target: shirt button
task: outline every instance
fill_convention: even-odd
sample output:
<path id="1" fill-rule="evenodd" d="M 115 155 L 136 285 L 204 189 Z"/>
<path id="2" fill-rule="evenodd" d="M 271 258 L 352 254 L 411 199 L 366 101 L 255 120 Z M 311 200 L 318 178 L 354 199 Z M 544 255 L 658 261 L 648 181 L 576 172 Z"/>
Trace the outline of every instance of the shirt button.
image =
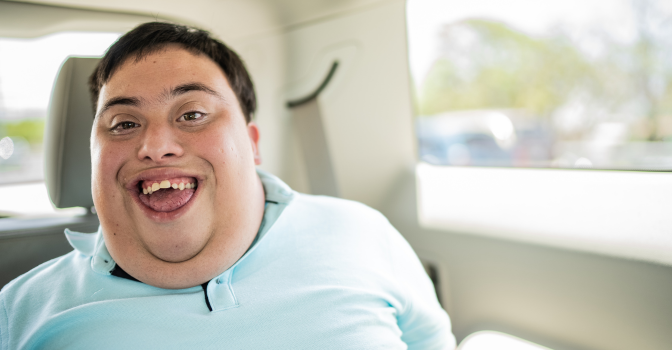
<path id="1" fill-rule="evenodd" d="M 222 279 L 221 278 L 217 278 L 216 281 L 217 284 L 222 284 Z"/>

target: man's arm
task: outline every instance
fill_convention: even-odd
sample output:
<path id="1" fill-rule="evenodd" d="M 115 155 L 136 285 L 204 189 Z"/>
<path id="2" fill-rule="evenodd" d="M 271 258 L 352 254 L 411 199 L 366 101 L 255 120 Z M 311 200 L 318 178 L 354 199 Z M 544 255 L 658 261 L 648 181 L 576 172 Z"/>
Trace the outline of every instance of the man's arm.
<path id="1" fill-rule="evenodd" d="M 389 235 L 389 249 L 393 267 L 403 299 L 403 307 L 398 316 L 398 325 L 402 332 L 402 339 L 408 346 L 409 350 L 418 349 L 452 349 L 456 348 L 456 342 L 451 330 L 450 318 L 440 305 L 437 299 L 433 284 L 427 275 L 416 254 L 404 238 L 390 225 L 390 229 L 395 231 Z"/>
<path id="2" fill-rule="evenodd" d="M 3 290 L 0 290 L 0 350 L 7 350 L 9 346 L 9 337 L 8 326 L 9 328 L 8 319 L 7 310 L 6 310 Z"/>

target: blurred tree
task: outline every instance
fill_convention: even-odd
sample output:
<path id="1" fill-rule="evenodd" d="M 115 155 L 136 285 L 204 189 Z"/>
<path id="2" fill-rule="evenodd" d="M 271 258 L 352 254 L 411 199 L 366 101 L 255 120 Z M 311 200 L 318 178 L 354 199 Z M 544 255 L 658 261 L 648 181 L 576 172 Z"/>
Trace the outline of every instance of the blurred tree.
<path id="1" fill-rule="evenodd" d="M 533 38 L 502 23 L 477 19 L 471 19 L 447 25 L 441 31 L 441 56 L 434 64 L 426 78 L 420 92 L 420 108 L 421 114 L 429 115 L 451 110 L 494 108 L 508 108 L 525 109 L 539 116 L 547 116 L 565 102 L 576 86 L 591 87 L 593 71 L 590 64 L 568 40 L 560 36 L 549 38 Z"/>
<path id="2" fill-rule="evenodd" d="M 26 120 L 8 121 L 0 121 L 0 130 L 4 130 L 5 134 L 0 136 L 0 138 L 5 136 L 16 137 L 21 137 L 23 138 L 34 147 L 38 147 L 42 145 L 44 131 L 45 121 L 44 119 L 30 119 Z"/>
<path id="3" fill-rule="evenodd" d="M 672 64 L 670 58 L 672 54 L 672 46 L 669 42 L 672 35 L 672 24 L 669 13 L 663 10 L 660 5 L 661 1 L 651 0 L 633 0 L 632 4 L 637 31 L 637 40 L 628 50 L 631 57 L 629 70 L 632 78 L 633 85 L 638 91 L 640 96 L 644 102 L 644 115 L 648 120 L 651 126 L 648 138 L 649 142 L 659 140 L 665 136 L 660 133 L 657 126 L 660 118 L 672 114 Z"/>
<path id="4" fill-rule="evenodd" d="M 561 138 L 580 138 L 592 129 L 596 123 L 607 121 L 633 122 L 638 120 L 648 124 L 648 130 L 643 138 L 651 141 L 666 138 L 655 129 L 661 119 L 672 114 L 672 46 L 669 41 L 672 36 L 672 23 L 668 12 L 660 7 L 661 0 L 632 0 L 633 17 L 636 27 L 634 40 L 626 42 L 616 40 L 608 28 L 595 27 L 599 34 L 590 38 L 593 47 L 582 47 L 559 27 L 550 35 L 533 37 L 504 23 L 482 19 L 469 19 L 445 25 L 440 33 L 440 54 L 424 80 L 417 94 L 420 114 L 431 115 L 443 112 L 470 109 L 522 109 L 541 119 L 573 118 L 575 125 L 559 132 Z"/>

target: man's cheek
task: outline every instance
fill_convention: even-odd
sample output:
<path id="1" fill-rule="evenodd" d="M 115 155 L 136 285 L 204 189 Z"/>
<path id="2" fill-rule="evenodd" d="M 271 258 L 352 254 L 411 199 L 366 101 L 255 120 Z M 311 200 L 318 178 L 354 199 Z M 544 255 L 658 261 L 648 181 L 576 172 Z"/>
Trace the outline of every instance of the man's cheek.
<path id="1" fill-rule="evenodd" d="M 121 147 L 117 147 L 101 144 L 92 147 L 92 187 L 94 199 L 97 206 L 107 207 L 120 205 L 118 201 L 124 197 L 122 192 L 124 191 L 120 182 L 117 178 L 124 163 L 124 153 L 129 154 Z"/>
<path id="2" fill-rule="evenodd" d="M 96 156 L 97 158 L 98 169 L 103 171 L 102 177 L 114 177 L 118 172 L 120 167 L 132 157 L 133 157 L 132 149 L 121 143 L 110 143 L 102 146 Z"/>

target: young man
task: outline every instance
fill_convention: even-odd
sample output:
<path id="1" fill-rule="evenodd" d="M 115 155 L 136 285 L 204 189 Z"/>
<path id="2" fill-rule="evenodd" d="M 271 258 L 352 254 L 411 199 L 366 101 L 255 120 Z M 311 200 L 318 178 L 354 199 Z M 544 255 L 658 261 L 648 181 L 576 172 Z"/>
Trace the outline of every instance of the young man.
<path id="1" fill-rule="evenodd" d="M 166 23 L 147 23 L 129 32 L 109 49 L 90 81 L 96 112 L 91 138 L 93 197 L 101 224 L 97 236 L 66 232 L 76 251 L 43 264 L 8 284 L 0 294 L 0 349 L 33 348 L 115 348 L 348 349 L 443 349 L 455 346 L 447 315 L 439 306 L 429 280 L 409 245 L 379 213 L 356 202 L 295 193 L 276 177 L 254 169 L 259 163 L 259 128 L 250 120 L 257 105 L 251 80 L 236 54 L 204 31 Z"/>

